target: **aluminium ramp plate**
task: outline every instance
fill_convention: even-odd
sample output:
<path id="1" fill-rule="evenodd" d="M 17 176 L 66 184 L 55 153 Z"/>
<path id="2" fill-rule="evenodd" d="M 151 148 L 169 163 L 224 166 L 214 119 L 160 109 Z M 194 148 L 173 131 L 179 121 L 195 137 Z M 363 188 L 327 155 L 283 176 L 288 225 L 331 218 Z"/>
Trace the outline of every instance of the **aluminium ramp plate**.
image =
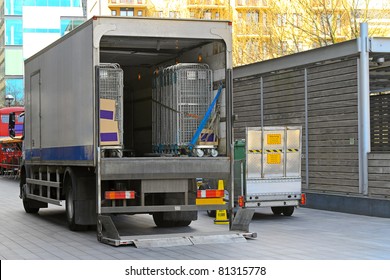
<path id="1" fill-rule="evenodd" d="M 247 242 L 246 238 L 255 238 L 257 235 L 253 233 L 248 233 L 230 232 L 231 231 L 224 233 L 220 232 L 191 235 L 171 234 L 153 235 L 131 236 L 124 236 L 117 239 L 112 239 L 103 237 L 101 241 L 110 245 L 118 246 L 123 245 L 133 245 L 138 248 L 170 247 L 177 246 L 188 246 L 206 244 L 236 243 Z"/>
<path id="2" fill-rule="evenodd" d="M 249 224 L 252 218 L 254 211 L 253 209 L 239 209 L 237 212 L 230 230 L 228 231 L 209 232 L 173 233 L 167 234 L 167 233 L 155 235 L 147 234 L 130 236 L 120 236 L 110 216 L 98 215 L 98 240 L 104 243 L 115 246 L 128 245 L 133 245 L 138 248 L 164 247 L 181 246 L 187 246 L 203 244 L 210 244 L 233 243 L 246 242 L 246 239 L 252 239 L 257 237 L 257 233 L 249 233 Z"/>

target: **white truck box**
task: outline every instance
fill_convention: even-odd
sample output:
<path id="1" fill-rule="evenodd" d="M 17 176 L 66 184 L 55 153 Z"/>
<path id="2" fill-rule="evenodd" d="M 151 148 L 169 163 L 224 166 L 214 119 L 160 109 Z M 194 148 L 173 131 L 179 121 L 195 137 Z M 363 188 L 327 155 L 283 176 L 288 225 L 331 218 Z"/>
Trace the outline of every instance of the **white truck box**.
<path id="1" fill-rule="evenodd" d="M 199 206 L 195 204 L 196 194 L 196 178 L 210 178 L 227 182 L 227 190 L 231 187 L 232 163 L 231 159 L 232 136 L 232 46 L 231 23 L 223 21 L 154 19 L 147 18 L 95 17 L 25 61 L 25 126 L 24 161 L 21 170 L 21 197 L 27 212 L 36 212 L 50 203 L 59 205 L 66 200 L 66 210 L 69 227 L 74 230 L 81 229 L 98 221 L 100 235 L 104 227 L 98 217 L 113 214 L 151 213 L 158 226 L 170 226 L 187 225 L 196 218 L 196 211 L 202 209 L 226 209 L 226 205 Z M 200 61 L 212 69 L 214 96 L 220 84 L 224 85 L 218 103 L 218 157 L 172 156 L 155 156 L 152 152 L 152 79 L 156 69 L 178 63 L 196 63 Z M 100 92 L 106 69 L 116 70 L 119 78 L 115 85 L 119 93 L 116 103 L 121 103 L 118 121 L 118 137 L 107 148 L 102 142 L 98 134 L 112 129 L 113 122 L 102 122 L 99 107 L 106 106 Z M 125 195 L 124 199 L 112 199 L 110 195 Z"/>

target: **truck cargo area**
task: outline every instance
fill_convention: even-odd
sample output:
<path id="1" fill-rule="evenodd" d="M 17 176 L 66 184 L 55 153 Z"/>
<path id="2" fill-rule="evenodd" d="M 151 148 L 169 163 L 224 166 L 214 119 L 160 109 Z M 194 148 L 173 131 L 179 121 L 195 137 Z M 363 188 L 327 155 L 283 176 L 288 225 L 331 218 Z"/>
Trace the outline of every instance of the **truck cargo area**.
<path id="1" fill-rule="evenodd" d="M 107 36 L 103 36 L 100 43 L 100 63 L 117 63 L 123 70 L 124 83 L 123 94 L 123 140 L 124 148 L 123 152 L 124 156 L 136 157 L 157 156 L 153 151 L 152 138 L 152 92 L 154 84 L 154 77 L 162 68 L 171 66 L 180 63 L 200 63 L 208 65 L 213 72 L 214 82 L 214 90 L 216 90 L 220 82 L 224 82 L 225 76 L 225 64 L 226 58 L 224 54 L 225 47 L 222 41 L 203 40 L 195 38 L 191 39 L 130 37 Z M 226 148 L 223 148 L 221 154 L 226 154 Z"/>

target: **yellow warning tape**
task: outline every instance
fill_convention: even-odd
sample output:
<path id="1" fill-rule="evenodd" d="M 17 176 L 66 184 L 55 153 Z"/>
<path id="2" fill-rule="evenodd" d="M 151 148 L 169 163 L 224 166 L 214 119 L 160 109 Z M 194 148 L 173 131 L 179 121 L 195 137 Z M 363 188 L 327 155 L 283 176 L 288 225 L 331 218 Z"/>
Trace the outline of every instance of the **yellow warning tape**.
<path id="1" fill-rule="evenodd" d="M 265 150 L 265 153 L 283 153 L 283 150 L 281 149 L 274 149 L 270 150 Z M 262 150 L 249 150 L 249 153 L 262 153 Z M 298 149 L 287 149 L 287 152 L 297 152 L 300 150 Z"/>

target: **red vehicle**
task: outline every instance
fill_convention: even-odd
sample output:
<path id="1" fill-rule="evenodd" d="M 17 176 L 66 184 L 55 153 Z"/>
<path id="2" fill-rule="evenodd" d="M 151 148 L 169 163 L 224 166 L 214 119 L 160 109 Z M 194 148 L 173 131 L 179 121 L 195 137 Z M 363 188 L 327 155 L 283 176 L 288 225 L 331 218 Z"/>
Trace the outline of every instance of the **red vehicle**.
<path id="1" fill-rule="evenodd" d="M 24 112 L 24 107 L 5 107 L 0 109 L 0 174 L 16 175 L 18 173 L 20 161 L 22 154 L 22 138 L 23 129 L 24 117 L 20 115 Z M 15 136 L 12 138 L 9 137 L 9 113 L 15 113 Z"/>
<path id="2" fill-rule="evenodd" d="M 15 112 L 15 136 L 21 136 L 23 131 L 23 128 L 24 118 L 19 116 L 24 112 L 24 107 L 5 107 L 0 109 L 0 139 L 5 137 L 9 137 L 9 132 L 8 128 L 9 122 L 9 114 Z"/>
<path id="3" fill-rule="evenodd" d="M 22 157 L 22 141 L 20 137 L 14 138 L 6 137 L 0 139 L 0 175 L 17 175 L 19 170 L 21 155 Z"/>

